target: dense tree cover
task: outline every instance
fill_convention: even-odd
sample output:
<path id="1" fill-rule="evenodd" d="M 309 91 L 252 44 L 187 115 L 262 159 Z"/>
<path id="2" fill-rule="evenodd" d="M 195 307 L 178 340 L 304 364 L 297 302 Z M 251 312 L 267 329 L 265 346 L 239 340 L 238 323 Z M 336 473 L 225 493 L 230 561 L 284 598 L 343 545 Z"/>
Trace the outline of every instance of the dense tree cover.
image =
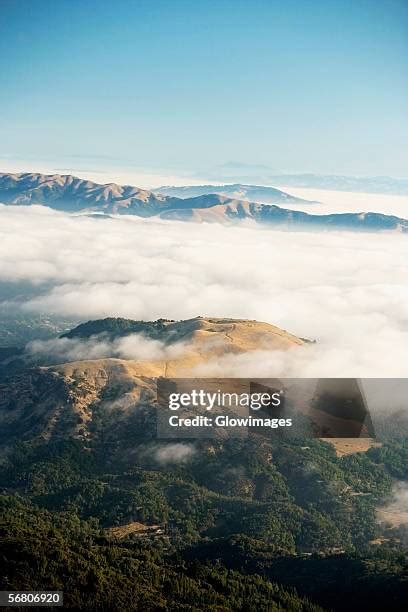
<path id="1" fill-rule="evenodd" d="M 73 338 L 88 338 L 95 335 L 104 334 L 112 338 L 134 333 L 142 333 L 148 336 L 154 337 L 158 337 L 161 331 L 165 328 L 166 319 L 160 319 L 150 322 L 133 320 L 117 317 L 109 317 L 104 319 L 88 321 L 79 325 L 73 329 L 63 334 L 62 337 Z"/>
<path id="2" fill-rule="evenodd" d="M 385 441 L 381 447 L 373 448 L 369 450 L 368 455 L 372 460 L 379 464 L 384 465 L 389 473 L 395 478 L 400 479 L 408 480 L 408 438 L 405 437 L 400 439 Z"/>
<path id="3" fill-rule="evenodd" d="M 291 556 L 277 556 L 273 548 L 261 540 L 257 540 L 240 535 L 196 544 L 184 553 L 187 559 L 196 559 L 203 563 L 214 562 L 221 559 L 228 568 L 239 568 L 249 573 L 255 572 L 283 585 L 297 588 L 299 592 L 317 602 L 326 609 L 343 611 L 356 610 L 403 610 L 408 596 L 408 561 L 406 550 L 397 550 L 390 547 L 367 547 L 353 553 L 325 555 L 319 554 Z"/>
<path id="4" fill-rule="evenodd" d="M 84 609 L 119 610 L 212 610 L 216 611 L 239 610 L 251 612 L 287 610 L 295 612 L 319 612 L 320 608 L 304 598 L 299 597 L 293 589 L 285 588 L 255 574 L 250 576 L 226 568 L 220 564 L 209 564 L 166 558 L 161 545 L 135 541 L 120 544 L 108 540 L 93 521 L 80 521 L 75 513 L 50 513 L 29 504 L 17 496 L 0 496 L 1 521 L 0 526 L 1 548 L 0 556 L 5 572 L 1 582 L 1 590 L 63 590 L 66 606 Z"/>
<path id="5" fill-rule="evenodd" d="M 155 462 L 156 443 L 152 445 L 153 452 L 148 452 L 149 446 L 141 442 L 131 458 L 121 455 L 120 450 L 111 449 L 111 454 L 103 454 L 99 447 L 85 449 L 79 441 L 71 441 L 39 446 L 21 444 L 0 470 L 0 483 L 3 487 L 26 495 L 39 506 L 55 511 L 75 511 L 82 519 L 95 518 L 105 527 L 134 520 L 164 524 L 174 537 L 187 542 L 239 533 L 262 539 L 274 546 L 276 551 L 289 554 L 297 552 L 324 552 L 333 548 L 351 550 L 379 534 L 374 515 L 374 508 L 391 487 L 392 480 L 383 465 L 375 463 L 365 454 L 337 459 L 332 448 L 318 441 L 311 441 L 306 448 L 296 441 L 286 442 L 254 439 L 232 440 L 199 445 L 191 461 L 178 467 L 173 462 L 163 466 Z M 118 462 L 113 461 L 114 453 L 118 453 Z"/>
<path id="6" fill-rule="evenodd" d="M 157 451 L 168 443 L 154 439 L 154 430 L 134 422 L 123 431 L 94 436 L 93 441 L 66 440 L 49 443 L 19 443 L 0 464 L 0 486 L 4 493 L 3 504 L 2 552 L 9 588 L 61 588 L 70 592 L 69 605 L 86 607 L 92 595 L 97 605 L 120 609 L 311 610 L 314 606 L 301 598 L 305 597 L 327 609 L 349 610 L 340 596 L 343 592 L 355 602 L 370 602 L 371 610 L 384 592 L 391 609 L 398 610 L 403 596 L 406 556 L 402 545 L 392 540 L 377 548 L 369 542 L 382 535 L 374 510 L 390 494 L 394 477 L 401 475 L 407 446 L 389 441 L 383 448 L 338 459 L 332 446 L 318 440 L 286 440 L 256 436 L 242 439 L 184 442 L 194 449 L 187 462 L 159 461 Z M 129 538 L 113 542 L 106 529 L 134 521 L 162 526 L 164 537 Z"/>

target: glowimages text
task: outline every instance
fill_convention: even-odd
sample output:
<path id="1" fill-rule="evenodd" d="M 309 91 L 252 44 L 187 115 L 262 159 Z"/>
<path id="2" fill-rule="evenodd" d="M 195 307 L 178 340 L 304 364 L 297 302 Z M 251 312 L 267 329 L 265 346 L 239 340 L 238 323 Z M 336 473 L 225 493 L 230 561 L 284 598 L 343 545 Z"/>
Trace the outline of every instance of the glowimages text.
<path id="1" fill-rule="evenodd" d="M 263 427 L 275 429 L 282 427 L 292 427 L 292 418 L 265 418 L 249 416 L 245 417 L 234 417 L 227 415 L 219 415 L 212 417 L 201 415 L 190 417 L 180 417 L 176 415 L 169 416 L 169 425 L 173 427 L 201 427 L 205 428 L 218 427 L 235 427 L 233 428 Z"/>

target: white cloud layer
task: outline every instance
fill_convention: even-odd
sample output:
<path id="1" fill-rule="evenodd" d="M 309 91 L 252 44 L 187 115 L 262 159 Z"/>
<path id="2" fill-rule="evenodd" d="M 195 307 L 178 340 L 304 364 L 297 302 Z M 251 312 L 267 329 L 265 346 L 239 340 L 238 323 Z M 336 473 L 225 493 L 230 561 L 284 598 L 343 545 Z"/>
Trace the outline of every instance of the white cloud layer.
<path id="1" fill-rule="evenodd" d="M 312 207 L 308 204 L 304 205 L 288 206 L 292 208 L 315 214 L 327 214 L 345 212 L 374 212 L 408 218 L 408 196 L 396 195 L 373 194 L 371 193 L 338 191 L 320 189 L 300 188 L 280 186 L 281 189 L 291 194 L 304 199 L 319 202 Z"/>
<path id="2" fill-rule="evenodd" d="M 101 220 L 85 217 L 74 217 L 39 207 L 0 207 L 0 281 L 30 281 L 37 292 L 14 307 L 30 312 L 54 313 L 86 319 L 114 316 L 151 320 L 161 317 L 176 319 L 205 315 L 257 319 L 275 324 L 300 336 L 316 339 L 318 344 L 285 354 L 265 353 L 241 356 L 232 363 L 227 359 L 222 364 L 222 374 L 226 376 L 229 370 L 270 376 L 283 370 L 290 376 L 328 376 L 395 377 L 408 375 L 408 238 L 398 234 L 356 234 L 344 232 L 316 233 L 288 233 L 247 225 L 232 228 L 213 224 L 189 224 L 127 217 Z"/>
<path id="3" fill-rule="evenodd" d="M 116 358 L 148 361 L 173 359 L 182 354 L 184 348 L 181 343 L 165 346 L 162 342 L 148 338 L 140 334 L 131 334 L 126 336 L 111 340 L 102 337 L 94 336 L 88 339 L 68 338 L 57 338 L 46 340 L 37 340 L 29 342 L 26 346 L 26 352 L 33 356 L 40 356 L 60 362 L 107 358 L 111 357 Z"/>

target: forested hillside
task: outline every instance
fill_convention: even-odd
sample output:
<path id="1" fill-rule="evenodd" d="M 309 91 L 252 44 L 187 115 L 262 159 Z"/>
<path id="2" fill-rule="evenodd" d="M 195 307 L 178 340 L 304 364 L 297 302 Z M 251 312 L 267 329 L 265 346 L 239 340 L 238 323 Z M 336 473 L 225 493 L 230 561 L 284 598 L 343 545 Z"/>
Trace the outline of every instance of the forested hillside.
<path id="1" fill-rule="evenodd" d="M 97 443 L 86 446 L 77 440 L 17 445 L 1 464 L 0 483 L 2 490 L 2 562 L 6 569 L 2 589 L 64 589 L 69 606 L 86 608 L 92 598 L 104 609 L 165 610 L 318 610 L 317 606 L 334 610 L 373 609 L 380 602 L 390 610 L 400 610 L 406 593 L 407 559 L 403 542 L 404 530 L 385 530 L 376 522 L 375 509 L 390 493 L 394 476 L 399 476 L 407 451 L 407 443 L 389 441 L 382 448 L 338 458 L 332 446 L 317 440 L 302 441 L 260 440 L 257 436 L 244 440 L 158 444 L 147 436 L 135 440 L 135 455 L 121 457 L 120 450 Z M 112 536 L 111 528 L 135 522 L 158 528 L 121 538 Z M 189 449 L 188 460 L 176 460 L 181 445 Z"/>

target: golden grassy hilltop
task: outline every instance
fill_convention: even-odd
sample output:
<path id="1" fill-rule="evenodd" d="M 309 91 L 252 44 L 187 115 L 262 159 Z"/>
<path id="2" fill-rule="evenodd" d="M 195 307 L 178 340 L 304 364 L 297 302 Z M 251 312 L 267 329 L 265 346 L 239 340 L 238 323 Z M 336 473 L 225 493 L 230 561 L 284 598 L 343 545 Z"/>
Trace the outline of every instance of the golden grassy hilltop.
<path id="1" fill-rule="evenodd" d="M 104 385 L 108 375 L 118 380 L 126 378 L 169 376 L 188 376 L 194 367 L 215 357 L 221 357 L 228 354 L 236 354 L 259 350 L 284 350 L 303 345 L 305 341 L 273 325 L 252 320 L 199 317 L 185 321 L 168 322 L 162 336 L 171 339 L 170 345 L 178 345 L 179 348 L 170 359 L 147 360 L 100 359 L 75 362 L 51 367 L 52 370 L 58 372 L 71 379 L 82 375 L 94 379 L 101 379 L 97 385 Z"/>
<path id="2" fill-rule="evenodd" d="M 125 359 L 113 358 L 87 359 L 32 369 L 14 377 L 12 384 L 8 384 L 0 401 L 0 426 L 13 427 L 13 423 L 31 436 L 38 435 L 47 439 L 57 436 L 73 435 L 85 439 L 91 437 L 95 420 L 101 417 L 115 423 L 125 422 L 138 406 L 154 404 L 156 400 L 156 380 L 160 377 L 193 377 L 197 367 L 227 355 L 248 353 L 252 351 L 283 351 L 304 345 L 306 341 L 291 334 L 273 325 L 252 320 L 206 317 L 197 317 L 186 321 L 162 321 L 156 340 L 161 340 L 163 349 L 157 359 Z M 331 439 L 326 440 L 334 445 L 338 456 L 368 450 L 373 444 L 372 439 Z"/>

